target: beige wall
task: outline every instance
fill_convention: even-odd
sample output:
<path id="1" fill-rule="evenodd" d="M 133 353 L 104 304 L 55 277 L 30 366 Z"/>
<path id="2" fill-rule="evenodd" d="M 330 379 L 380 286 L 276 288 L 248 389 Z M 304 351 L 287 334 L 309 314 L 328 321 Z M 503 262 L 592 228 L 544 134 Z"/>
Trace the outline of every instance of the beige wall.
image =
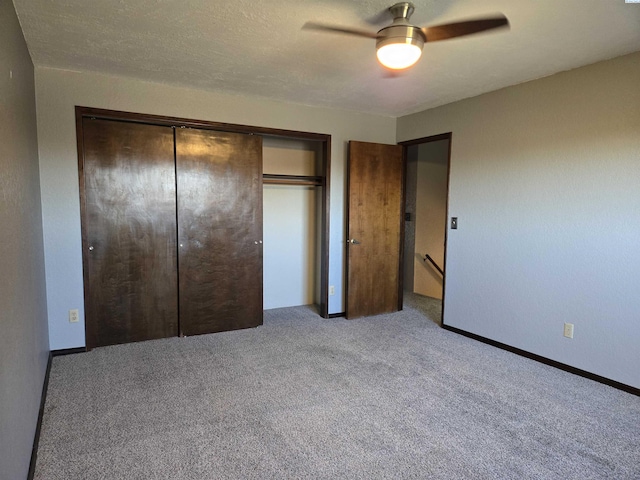
<path id="1" fill-rule="evenodd" d="M 386 143 L 395 143 L 395 118 L 385 117 L 275 102 L 264 99 L 225 95 L 107 75 L 75 72 L 41 67 L 36 69 L 38 127 L 44 227 L 50 338 L 52 349 L 84 346 L 84 323 L 71 324 L 67 321 L 69 308 L 83 309 L 82 271 L 79 202 L 74 110 L 75 105 L 285 129 L 332 134 L 330 210 L 330 256 L 329 283 L 336 286 L 337 294 L 329 298 L 329 313 L 344 312 L 343 291 L 345 237 L 344 232 L 345 161 L 347 140 L 355 140 Z"/>
<path id="2" fill-rule="evenodd" d="M 440 267 L 444 269 L 444 245 L 446 218 L 446 211 L 448 156 L 448 139 L 417 146 L 418 150 L 416 197 L 415 231 L 414 274 L 413 291 L 422 295 L 442 299 L 443 277 L 430 263 L 424 261 L 424 257 L 427 252 Z"/>
<path id="3" fill-rule="evenodd" d="M 638 241 L 640 234 L 640 56 L 639 52 L 400 118 L 397 123 L 398 142 L 452 131 L 449 215 L 459 217 L 458 231 L 449 230 L 447 251 L 444 323 L 632 386 L 640 387 L 640 297 L 637 286 L 640 276 Z M 563 322 L 575 323 L 574 339 L 563 338 Z"/>
<path id="4" fill-rule="evenodd" d="M 4 0 L 0 5 L 0 142 L 0 224 L 2 231 L 0 248 L 0 480 L 23 479 L 27 477 L 48 356 L 48 346 L 42 228 L 36 125 L 34 70 L 12 3 Z"/>
<path id="5" fill-rule="evenodd" d="M 416 212 L 418 152 L 418 146 L 414 146 L 406 149 L 406 168 L 405 191 L 405 215 L 408 215 L 409 221 L 405 217 L 403 268 L 403 290 L 410 292 L 414 292 L 414 275 L 415 253 Z"/>

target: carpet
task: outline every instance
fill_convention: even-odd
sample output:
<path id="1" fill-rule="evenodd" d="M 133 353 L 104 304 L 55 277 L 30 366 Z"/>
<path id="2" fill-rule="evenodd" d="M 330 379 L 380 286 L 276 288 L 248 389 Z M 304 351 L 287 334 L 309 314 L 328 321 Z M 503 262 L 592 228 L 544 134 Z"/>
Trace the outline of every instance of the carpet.
<path id="1" fill-rule="evenodd" d="M 53 358 L 35 473 L 35 479 L 299 479 L 370 479 L 415 478 L 442 479 L 640 479 L 640 399 L 636 396 L 513 354 L 439 328 L 440 301 L 409 294 L 403 312 L 353 320 L 320 318 L 312 307 L 297 307 L 264 311 L 264 325 L 255 329 L 98 348 L 90 352 Z"/>

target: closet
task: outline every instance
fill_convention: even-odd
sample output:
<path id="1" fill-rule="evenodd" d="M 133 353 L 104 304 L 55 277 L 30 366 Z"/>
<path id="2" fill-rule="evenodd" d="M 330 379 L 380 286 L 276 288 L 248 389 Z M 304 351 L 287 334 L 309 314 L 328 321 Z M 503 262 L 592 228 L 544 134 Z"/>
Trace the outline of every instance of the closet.
<path id="1" fill-rule="evenodd" d="M 314 200 L 313 208 L 320 214 L 313 222 L 319 245 L 314 245 L 313 259 L 321 274 L 312 287 L 322 315 L 326 315 L 326 202 L 326 171 L 328 167 L 328 136 L 132 114 L 76 107 L 77 120 L 85 292 L 85 324 L 87 348 L 181 335 L 191 335 L 254 327 L 263 323 L 263 137 L 267 134 L 302 136 L 317 154 Z M 281 183 L 287 175 L 265 176 L 264 183 Z"/>
<path id="2" fill-rule="evenodd" d="M 263 270 L 264 286 L 263 296 L 265 309 L 314 304 L 320 304 L 320 282 L 317 273 L 320 269 L 320 243 L 322 194 L 321 153 L 316 142 L 265 136 L 263 140 L 263 184 L 264 266 Z"/>

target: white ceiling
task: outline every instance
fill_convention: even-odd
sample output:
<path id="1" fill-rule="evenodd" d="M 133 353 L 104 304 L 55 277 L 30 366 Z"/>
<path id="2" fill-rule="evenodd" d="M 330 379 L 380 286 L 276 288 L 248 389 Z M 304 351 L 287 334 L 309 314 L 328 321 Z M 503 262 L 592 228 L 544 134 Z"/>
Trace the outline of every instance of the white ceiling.
<path id="1" fill-rule="evenodd" d="M 640 50 L 640 4 L 625 4 L 625 0 L 416 0 L 412 23 L 423 27 L 503 12 L 510 20 L 511 29 L 426 44 L 421 61 L 402 76 L 390 76 L 378 65 L 375 55 L 375 40 L 300 29 L 307 20 L 377 30 L 391 20 L 380 14 L 395 0 L 60 0 L 13 0 L 35 65 L 67 69 L 94 71 L 235 94 L 259 96 L 282 101 L 375 113 L 396 117 L 573 68 Z"/>

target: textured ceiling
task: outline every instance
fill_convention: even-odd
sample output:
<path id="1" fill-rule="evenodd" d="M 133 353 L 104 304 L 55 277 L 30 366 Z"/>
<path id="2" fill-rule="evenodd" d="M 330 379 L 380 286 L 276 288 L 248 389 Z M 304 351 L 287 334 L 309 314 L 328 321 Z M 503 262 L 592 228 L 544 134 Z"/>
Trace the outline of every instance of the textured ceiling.
<path id="1" fill-rule="evenodd" d="M 424 26 L 466 19 L 502 12 L 510 19 L 511 29 L 428 44 L 419 63 L 401 76 L 390 76 L 377 64 L 374 40 L 300 29 L 307 20 L 377 30 L 391 20 L 383 13 L 394 0 L 263 0 L 13 0 L 35 65 L 108 73 L 216 91 L 265 97 L 282 101 L 399 116 L 595 62 L 640 50 L 640 4 L 625 4 L 624 0 L 416 0 L 412 23 Z"/>

